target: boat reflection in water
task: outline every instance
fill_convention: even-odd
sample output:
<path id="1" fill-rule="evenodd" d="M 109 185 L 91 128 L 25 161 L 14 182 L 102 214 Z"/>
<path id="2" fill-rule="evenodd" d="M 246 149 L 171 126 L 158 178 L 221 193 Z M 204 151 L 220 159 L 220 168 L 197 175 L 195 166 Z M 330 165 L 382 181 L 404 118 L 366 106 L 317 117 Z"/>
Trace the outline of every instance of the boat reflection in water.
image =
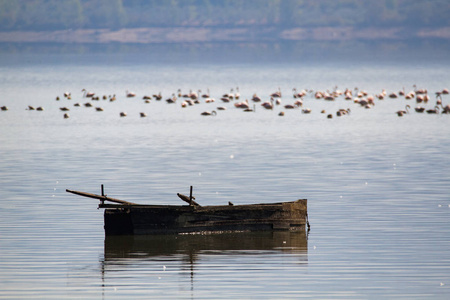
<path id="1" fill-rule="evenodd" d="M 299 232 L 275 231 L 271 232 L 247 232 L 225 233 L 197 234 L 161 235 L 142 235 L 120 236 L 105 236 L 104 255 L 104 261 L 106 265 L 132 258 L 141 259 L 144 257 L 161 256 L 183 253 L 196 256 L 199 252 L 211 250 L 217 251 L 238 250 L 266 250 L 293 251 L 307 254 L 307 234 L 303 231 Z"/>
<path id="2" fill-rule="evenodd" d="M 194 277 L 196 266 L 202 263 L 202 255 L 232 255 L 235 260 L 244 262 L 250 255 L 257 256 L 268 257 L 265 255 L 291 255 L 297 265 L 307 264 L 307 232 L 303 231 L 290 232 L 286 231 L 266 231 L 262 232 L 245 232 L 198 234 L 161 235 L 105 236 L 104 251 L 104 257 L 102 262 L 102 276 L 104 280 L 108 273 L 115 274 L 120 271 L 129 272 L 132 268 L 151 269 L 156 265 L 160 265 L 162 260 L 166 263 L 174 262 L 181 265 L 180 268 L 189 272 L 192 281 Z"/>

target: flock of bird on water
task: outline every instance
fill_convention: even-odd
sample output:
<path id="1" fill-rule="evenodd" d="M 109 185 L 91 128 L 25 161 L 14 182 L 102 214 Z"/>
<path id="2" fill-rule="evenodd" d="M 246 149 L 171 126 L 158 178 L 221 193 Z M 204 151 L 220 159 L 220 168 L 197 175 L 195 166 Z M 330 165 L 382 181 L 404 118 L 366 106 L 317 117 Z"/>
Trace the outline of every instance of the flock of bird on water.
<path id="1" fill-rule="evenodd" d="M 414 85 L 414 89 L 406 93 L 404 88 L 397 93 L 393 92 L 388 94 L 386 90 L 382 90 L 380 94 L 370 95 L 365 91 L 355 88 L 353 90 L 347 89 L 341 91 L 336 87 L 331 91 L 323 91 L 303 90 L 299 91 L 295 88 L 292 89 L 292 98 L 291 103 L 282 104 L 282 93 L 280 88 L 266 97 L 270 100 L 265 101 L 255 93 L 250 100 L 241 101 L 241 97 L 239 92 L 239 88 L 231 89 L 229 93 L 225 93 L 217 100 L 210 96 L 209 89 L 204 94 L 200 89 L 196 92 L 191 90 L 187 93 L 182 93 L 181 88 L 163 101 L 169 104 L 178 104 L 184 108 L 204 103 L 233 103 L 235 108 L 240 109 L 245 112 L 254 112 L 256 109 L 256 105 L 260 105 L 263 109 L 272 110 L 277 107 L 281 108 L 278 116 L 284 116 L 284 110 L 301 109 L 301 113 L 308 114 L 312 112 L 310 108 L 304 107 L 304 100 L 308 97 L 319 100 L 333 101 L 341 97 L 350 102 L 370 110 L 375 105 L 375 101 L 387 98 L 395 99 L 402 97 L 407 100 L 415 100 L 417 106 L 413 109 L 418 113 L 439 114 L 450 114 L 450 103 L 444 106 L 442 102 L 442 95 L 449 95 L 449 90 L 445 88 L 435 93 L 436 104 L 431 108 L 426 108 L 422 106 L 432 101 L 427 89 L 419 89 Z M 82 104 L 77 102 L 72 105 L 75 107 L 94 107 L 96 111 L 105 111 L 101 106 L 94 105 L 96 101 L 102 100 L 112 102 L 117 100 L 116 94 L 99 96 L 95 93 L 82 89 L 83 98 L 88 101 Z M 162 101 L 163 97 L 161 93 L 150 95 L 145 95 L 141 98 L 145 103 L 149 103 L 154 100 L 157 101 Z M 206 116 L 217 115 L 217 111 L 227 110 L 227 106 L 217 106 L 215 110 L 201 112 L 201 115 Z M 335 112 L 336 116 L 341 116 L 350 114 L 350 108 L 341 108 Z M 404 110 L 400 110 L 395 112 L 399 117 L 410 113 L 411 106 L 407 104 Z M 69 92 L 65 92 L 62 97 L 56 96 L 56 102 L 62 99 L 71 100 L 73 95 Z M 64 106 L 59 109 L 64 112 L 63 117 L 66 119 L 70 117 L 68 113 L 69 107 Z M 26 110 L 44 111 L 43 107 L 34 107 L 30 105 Z M 125 98 L 133 98 L 137 95 L 132 92 L 126 91 Z M 326 115 L 327 118 L 333 118 L 334 114 L 321 110 L 322 114 Z M 119 117 L 127 117 L 127 112 L 120 112 Z M 1 106 L 0 108 L 3 112 L 8 110 L 8 106 Z M 140 117 L 147 117 L 146 112 L 140 112 Z"/>

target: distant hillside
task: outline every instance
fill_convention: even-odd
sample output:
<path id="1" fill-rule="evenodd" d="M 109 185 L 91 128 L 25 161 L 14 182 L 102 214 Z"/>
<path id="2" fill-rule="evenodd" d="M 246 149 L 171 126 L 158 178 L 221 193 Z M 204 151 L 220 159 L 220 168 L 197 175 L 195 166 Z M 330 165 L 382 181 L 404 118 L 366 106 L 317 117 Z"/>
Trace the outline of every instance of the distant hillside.
<path id="1" fill-rule="evenodd" d="M 311 39 L 390 38 L 406 37 L 411 38 L 432 37 L 450 39 L 450 1 L 444 0 L 328 0 L 169 0 L 0 0 L 0 41 L 48 41 L 65 39 L 70 42 L 106 42 L 110 41 L 135 42 L 175 42 L 180 38 L 186 41 L 230 41 L 278 39 L 293 40 Z"/>
<path id="2" fill-rule="evenodd" d="M 257 25 L 291 27 L 308 27 L 341 26 L 364 27 L 399 27 L 421 28 L 450 26 L 450 2 L 446 0 L 319 0 L 312 1 L 306 0 L 174 0 L 168 1 L 158 0 L 0 0 L 0 27 L 2 31 L 11 30 L 55 30 L 84 28 L 85 29 L 111 29 L 141 27 L 207 26 L 253 26 Z"/>

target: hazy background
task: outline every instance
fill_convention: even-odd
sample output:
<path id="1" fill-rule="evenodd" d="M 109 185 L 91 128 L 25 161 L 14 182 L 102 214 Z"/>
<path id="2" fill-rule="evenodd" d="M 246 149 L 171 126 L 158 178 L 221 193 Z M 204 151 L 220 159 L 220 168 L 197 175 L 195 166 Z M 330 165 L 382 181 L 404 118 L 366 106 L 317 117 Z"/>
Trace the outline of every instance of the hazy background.
<path id="1" fill-rule="evenodd" d="M 438 61 L 448 59 L 450 46 L 450 2 L 445 0 L 422 1 L 418 0 L 343 0 L 339 1 L 331 0 L 312 1 L 300 0 L 187 0 L 183 1 L 139 0 L 22 0 L 13 1 L 0 0 L 0 53 L 24 53 L 85 54 L 89 53 L 124 54 L 144 54 L 147 60 L 191 62 L 240 62 L 340 60 L 358 60 L 362 59 L 399 60 L 434 59 Z M 121 57 L 113 59 L 120 62 Z"/>
<path id="2" fill-rule="evenodd" d="M 272 26 L 278 29 L 289 29 L 295 27 L 314 29 L 321 26 L 367 28 L 373 28 L 384 30 L 398 27 L 407 32 L 436 29 L 449 26 L 448 16 L 450 11 L 449 2 L 445 0 L 368 0 L 364 1 L 354 0 L 322 0 L 318 1 L 298 0 L 175 0 L 171 1 L 153 0 L 20 0 L 16 1 L 2 0 L 0 4 L 0 24 L 3 30 L 51 30 L 74 29 L 111 29 L 153 27 L 177 27 L 181 26 L 231 28 L 247 28 L 253 26 Z"/>

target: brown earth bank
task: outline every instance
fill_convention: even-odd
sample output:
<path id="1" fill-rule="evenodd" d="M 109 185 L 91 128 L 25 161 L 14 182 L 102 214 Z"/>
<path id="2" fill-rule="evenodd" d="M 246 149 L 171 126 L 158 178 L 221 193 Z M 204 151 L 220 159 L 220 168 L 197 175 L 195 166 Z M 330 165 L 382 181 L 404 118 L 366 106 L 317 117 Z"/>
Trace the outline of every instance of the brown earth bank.
<path id="1" fill-rule="evenodd" d="M 142 28 L 130 28 L 114 30 L 106 29 L 86 29 L 51 31 L 0 31 L 0 42 L 17 43 L 29 42 L 74 43 L 136 43 L 145 44 L 178 43 L 221 42 L 258 42 L 281 41 L 300 41 L 305 40 L 328 41 L 357 40 L 390 40 L 413 39 L 437 39 L 450 40 L 450 27 L 411 30 L 407 28 L 364 28 L 342 27 L 295 28 L 281 29 L 273 27 L 262 27 L 240 27 L 226 28 L 204 27 Z"/>

